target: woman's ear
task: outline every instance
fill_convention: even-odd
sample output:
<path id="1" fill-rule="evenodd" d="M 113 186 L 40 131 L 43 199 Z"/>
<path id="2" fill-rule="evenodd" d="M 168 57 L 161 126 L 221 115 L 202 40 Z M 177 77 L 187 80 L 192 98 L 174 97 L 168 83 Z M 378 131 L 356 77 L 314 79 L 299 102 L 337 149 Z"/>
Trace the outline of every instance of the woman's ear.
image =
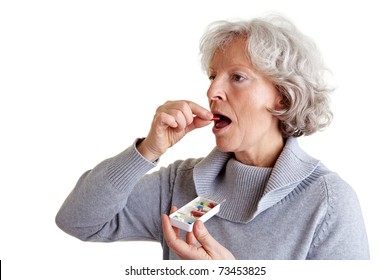
<path id="1" fill-rule="evenodd" d="M 279 94 L 275 101 L 276 101 L 275 104 L 275 108 L 273 109 L 278 110 L 285 110 L 287 107 L 287 101 L 286 103 L 287 99 L 281 94 Z"/>

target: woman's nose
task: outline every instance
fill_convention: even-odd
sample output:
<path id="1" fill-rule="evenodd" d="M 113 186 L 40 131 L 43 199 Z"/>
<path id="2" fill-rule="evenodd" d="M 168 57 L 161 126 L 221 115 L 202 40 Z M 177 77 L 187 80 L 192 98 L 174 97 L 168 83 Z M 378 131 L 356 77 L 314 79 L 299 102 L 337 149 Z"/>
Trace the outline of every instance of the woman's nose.
<path id="1" fill-rule="evenodd" d="M 207 92 L 207 96 L 210 101 L 221 100 L 223 100 L 225 95 L 225 90 L 223 84 L 220 80 L 214 79 L 211 83 Z"/>

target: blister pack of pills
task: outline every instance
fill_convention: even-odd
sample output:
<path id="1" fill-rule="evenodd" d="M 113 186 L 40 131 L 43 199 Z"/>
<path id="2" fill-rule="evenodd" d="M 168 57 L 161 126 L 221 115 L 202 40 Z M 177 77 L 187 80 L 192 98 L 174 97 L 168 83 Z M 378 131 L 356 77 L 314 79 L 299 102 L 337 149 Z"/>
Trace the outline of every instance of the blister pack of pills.
<path id="1" fill-rule="evenodd" d="M 205 222 L 213 216 L 218 213 L 220 208 L 220 204 L 214 201 L 207 199 L 203 197 L 198 197 L 173 213 L 169 215 L 170 219 L 172 225 L 188 232 L 192 231 L 194 222 L 199 219 L 203 222 Z"/>

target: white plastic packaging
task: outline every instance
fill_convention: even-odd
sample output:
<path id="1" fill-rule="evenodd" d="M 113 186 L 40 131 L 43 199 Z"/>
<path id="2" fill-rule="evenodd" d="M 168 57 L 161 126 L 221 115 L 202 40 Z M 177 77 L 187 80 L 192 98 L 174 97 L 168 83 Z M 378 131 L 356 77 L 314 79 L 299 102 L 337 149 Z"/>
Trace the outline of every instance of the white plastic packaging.
<path id="1" fill-rule="evenodd" d="M 170 219 L 172 225 L 188 232 L 192 232 L 194 222 L 199 219 L 203 222 L 205 222 L 220 211 L 220 204 L 216 202 L 206 198 L 202 197 L 198 197 L 173 213 L 169 215 Z"/>

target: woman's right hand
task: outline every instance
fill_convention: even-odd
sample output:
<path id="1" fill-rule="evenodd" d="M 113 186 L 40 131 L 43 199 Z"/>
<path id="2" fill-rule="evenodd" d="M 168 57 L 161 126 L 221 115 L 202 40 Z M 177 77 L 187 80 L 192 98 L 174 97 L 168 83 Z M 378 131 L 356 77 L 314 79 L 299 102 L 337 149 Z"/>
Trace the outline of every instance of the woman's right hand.
<path id="1" fill-rule="evenodd" d="M 165 153 L 167 149 L 171 147 L 179 141 L 189 132 L 197 128 L 200 128 L 206 126 L 211 123 L 213 115 L 210 111 L 195 103 L 190 101 L 168 101 L 159 107 L 158 107 L 154 116 L 148 136 L 137 146 L 138 151 L 147 159 L 153 162 L 158 159 L 161 155 Z"/>

